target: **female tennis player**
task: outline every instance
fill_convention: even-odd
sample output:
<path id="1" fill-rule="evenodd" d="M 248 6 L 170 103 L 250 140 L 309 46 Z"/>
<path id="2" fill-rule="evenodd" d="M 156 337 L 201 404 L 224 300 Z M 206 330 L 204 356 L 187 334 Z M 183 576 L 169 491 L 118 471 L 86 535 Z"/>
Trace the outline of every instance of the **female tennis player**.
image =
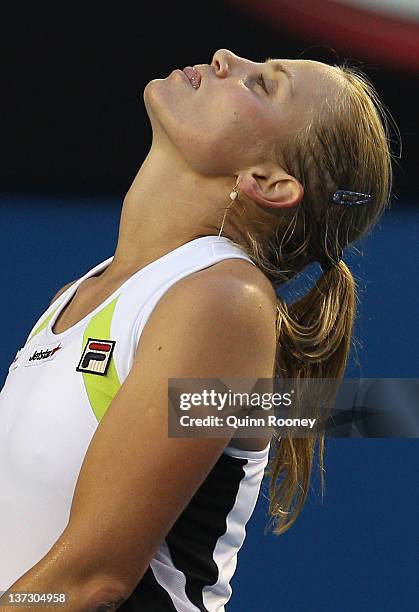
<path id="1" fill-rule="evenodd" d="M 0 397 L 0 543 L 0 588 L 6 591 L 0 602 L 10 612 L 24 596 L 27 608 L 79 611 L 117 609 L 151 612 L 223 611 L 232 594 L 230 583 L 245 536 L 245 527 L 253 512 L 266 466 L 270 481 L 270 515 L 277 523 L 274 534 L 281 534 L 294 523 L 306 499 L 316 439 L 319 443 L 322 470 L 324 434 L 311 438 L 268 435 L 257 437 L 168 437 L 168 379 L 245 379 L 281 377 L 341 378 L 345 370 L 356 308 L 356 289 L 353 277 L 341 257 L 343 248 L 360 238 L 373 226 L 390 202 L 392 172 L 387 115 L 370 81 L 356 69 L 307 60 L 269 60 L 256 63 L 221 48 L 210 63 L 173 71 L 167 78 L 151 80 L 144 89 L 144 100 L 153 135 L 151 148 L 123 201 L 116 253 L 61 289 L 41 316 L 12 363 Z M 303 298 L 288 306 L 274 291 L 317 260 L 324 268 L 316 285 Z"/>

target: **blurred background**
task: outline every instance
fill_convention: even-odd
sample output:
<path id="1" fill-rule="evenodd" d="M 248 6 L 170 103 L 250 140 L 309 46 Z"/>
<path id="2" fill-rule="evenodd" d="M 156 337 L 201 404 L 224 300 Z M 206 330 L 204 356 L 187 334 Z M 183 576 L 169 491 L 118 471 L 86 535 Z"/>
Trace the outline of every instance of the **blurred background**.
<path id="1" fill-rule="evenodd" d="M 1 387 L 14 356 L 57 290 L 115 252 L 122 200 L 151 145 L 151 130 L 142 100 L 143 89 L 150 79 L 167 77 L 174 68 L 209 62 L 217 48 L 229 48 L 237 54 L 262 62 L 266 57 L 319 60 L 332 64 L 348 59 L 370 77 L 399 128 L 403 146 L 401 153 L 394 133 L 394 154 L 401 156 L 394 168 L 395 179 L 393 204 L 373 233 L 344 256 L 359 284 L 360 302 L 347 377 L 418 377 L 419 149 L 419 0 L 215 0 L 194 5 L 188 2 L 109 4 L 10 4 L 2 13 L 2 115 L 0 179 L 1 235 L 1 316 L 5 323 L 0 360 Z M 233 594 L 227 612 L 410 611 L 417 607 L 418 466 L 417 439 L 331 439 L 326 440 L 326 494 L 322 504 L 316 466 L 310 498 L 295 526 L 280 538 L 263 533 L 267 518 L 267 481 L 250 524 L 233 581 Z M 300 292 L 317 274 L 310 269 L 291 291 Z"/>

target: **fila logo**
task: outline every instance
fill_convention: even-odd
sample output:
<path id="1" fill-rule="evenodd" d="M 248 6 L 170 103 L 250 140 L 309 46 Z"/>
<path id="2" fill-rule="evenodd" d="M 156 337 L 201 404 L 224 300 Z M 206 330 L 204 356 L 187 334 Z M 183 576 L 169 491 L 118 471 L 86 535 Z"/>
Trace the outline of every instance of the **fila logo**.
<path id="1" fill-rule="evenodd" d="M 24 364 L 25 366 L 29 366 L 42 364 L 53 359 L 58 351 L 62 348 L 60 344 L 57 347 L 56 343 L 55 345 L 36 345 L 35 347 Z"/>
<path id="2" fill-rule="evenodd" d="M 101 375 L 106 375 L 116 341 L 91 338 L 89 338 L 85 347 L 76 371 Z"/>

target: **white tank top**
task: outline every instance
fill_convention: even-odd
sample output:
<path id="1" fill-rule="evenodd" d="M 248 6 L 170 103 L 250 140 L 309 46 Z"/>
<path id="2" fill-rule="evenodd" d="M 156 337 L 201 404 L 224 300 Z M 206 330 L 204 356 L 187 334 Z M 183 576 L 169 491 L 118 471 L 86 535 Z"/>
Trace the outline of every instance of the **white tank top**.
<path id="1" fill-rule="evenodd" d="M 113 256 L 98 264 L 71 285 L 40 317 L 10 366 L 0 397 L 0 591 L 7 589 L 46 554 L 67 526 L 73 494 L 84 456 L 97 427 L 116 393 L 130 371 L 139 339 L 151 312 L 165 292 L 178 280 L 227 258 L 251 259 L 234 243 L 226 237 L 205 236 L 191 241 L 164 255 L 135 273 L 101 304 L 68 330 L 55 334 L 51 330 L 60 312 L 84 280 L 102 271 L 111 263 Z M 236 568 L 237 554 L 245 539 L 245 526 L 252 514 L 256 504 L 269 453 L 270 444 L 263 451 L 246 451 L 227 446 L 216 465 L 166 537 L 131 597 L 122 605 L 121 610 L 222 611 L 231 594 L 230 580 Z"/>

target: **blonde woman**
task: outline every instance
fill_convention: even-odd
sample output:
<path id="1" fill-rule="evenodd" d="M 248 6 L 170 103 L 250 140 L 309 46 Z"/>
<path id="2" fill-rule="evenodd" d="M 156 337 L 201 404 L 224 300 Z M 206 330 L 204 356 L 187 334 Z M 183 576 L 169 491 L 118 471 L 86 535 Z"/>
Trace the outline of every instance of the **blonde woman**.
<path id="1" fill-rule="evenodd" d="M 267 466 L 270 479 L 270 513 L 279 535 L 295 522 L 308 492 L 316 438 L 243 437 L 193 438 L 167 437 L 167 384 L 168 378 L 342 378 L 347 361 L 356 306 L 355 282 L 342 258 L 342 249 L 367 233 L 390 203 L 392 176 L 387 117 L 369 80 L 354 69 L 307 60 L 252 61 L 220 48 L 209 63 L 174 71 L 166 78 L 150 81 L 143 94 L 153 133 L 152 145 L 123 201 L 116 253 L 61 289 L 34 326 L 11 366 L 0 397 L 0 540 L 5 553 L 0 560 L 0 588 L 7 591 L 0 600 L 6 611 L 12 608 L 16 592 L 51 593 L 58 599 L 54 609 L 80 612 L 89 610 L 192 611 L 221 612 L 231 596 L 231 579 Z M 325 270 L 308 294 L 289 306 L 274 291 L 317 260 Z M 322 469 L 324 435 L 318 436 Z"/>

